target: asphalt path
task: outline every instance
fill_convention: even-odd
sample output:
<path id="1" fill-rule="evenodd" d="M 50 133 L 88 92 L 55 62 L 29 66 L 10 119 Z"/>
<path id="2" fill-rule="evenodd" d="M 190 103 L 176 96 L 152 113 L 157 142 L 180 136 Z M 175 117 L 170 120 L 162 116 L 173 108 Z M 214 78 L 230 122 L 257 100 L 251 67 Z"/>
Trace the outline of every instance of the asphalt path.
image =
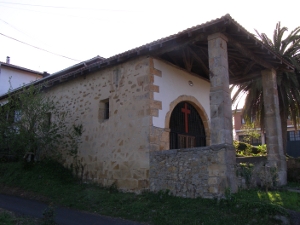
<path id="1" fill-rule="evenodd" d="M 73 210 L 68 208 L 60 207 L 55 207 L 55 222 L 59 225 L 141 225 L 141 223 L 125 220 L 117 218 L 113 218 L 96 214 L 81 211 Z M 33 200 L 25 199 L 19 197 L 0 194 L 0 208 L 8 210 L 14 212 L 18 214 L 38 218 L 42 218 L 44 210 L 49 206 L 44 203 Z"/>

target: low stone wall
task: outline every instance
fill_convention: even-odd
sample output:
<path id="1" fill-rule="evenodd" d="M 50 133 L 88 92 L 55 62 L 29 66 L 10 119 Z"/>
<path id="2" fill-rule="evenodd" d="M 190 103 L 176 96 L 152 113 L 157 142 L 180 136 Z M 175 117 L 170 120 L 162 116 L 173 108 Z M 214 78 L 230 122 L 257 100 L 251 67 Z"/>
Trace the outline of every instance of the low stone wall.
<path id="1" fill-rule="evenodd" d="M 238 157 L 237 156 L 236 161 L 237 165 L 239 163 L 250 163 L 256 165 L 262 163 L 267 163 L 267 157 L 265 156 L 259 156 L 255 157 Z"/>
<path id="2" fill-rule="evenodd" d="M 287 161 L 287 175 L 288 181 L 299 182 L 300 182 L 300 158 L 289 158 Z"/>
<path id="3" fill-rule="evenodd" d="M 181 149 L 169 150 L 150 152 L 150 170 L 149 175 L 150 191 L 156 192 L 162 190 L 170 190 L 171 193 L 177 196 L 193 198 L 200 197 L 210 198 L 223 196 L 226 189 L 230 189 L 234 193 L 237 189 L 235 167 L 236 160 L 235 155 L 235 148 L 231 145 L 223 145 L 225 144 L 205 147 L 186 149 Z"/>
<path id="4" fill-rule="evenodd" d="M 300 158 L 289 158 L 287 161 L 287 168 L 290 169 L 300 169 Z"/>

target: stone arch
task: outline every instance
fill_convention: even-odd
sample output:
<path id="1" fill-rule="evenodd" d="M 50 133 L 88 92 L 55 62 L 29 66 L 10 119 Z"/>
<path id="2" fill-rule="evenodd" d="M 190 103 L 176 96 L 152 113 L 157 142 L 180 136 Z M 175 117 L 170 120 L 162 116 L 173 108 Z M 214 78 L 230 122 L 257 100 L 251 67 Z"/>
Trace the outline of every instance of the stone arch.
<path id="1" fill-rule="evenodd" d="M 206 137 L 206 145 L 209 146 L 211 142 L 210 141 L 210 134 L 209 119 L 206 113 L 204 108 L 195 97 L 192 96 L 182 95 L 170 103 L 169 110 L 165 118 L 165 128 L 170 131 L 170 123 L 171 115 L 173 111 L 177 104 L 184 101 L 189 103 L 196 109 L 202 120 L 204 126 Z"/>

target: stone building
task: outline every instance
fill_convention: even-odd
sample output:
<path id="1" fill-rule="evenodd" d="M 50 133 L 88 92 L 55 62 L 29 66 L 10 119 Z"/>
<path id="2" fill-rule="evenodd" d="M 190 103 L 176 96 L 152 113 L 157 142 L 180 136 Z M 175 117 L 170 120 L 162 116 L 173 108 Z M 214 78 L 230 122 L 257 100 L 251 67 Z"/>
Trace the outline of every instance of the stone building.
<path id="1" fill-rule="evenodd" d="M 222 17 L 106 59 L 99 56 L 53 74 L 41 80 L 46 84 L 45 93 L 55 98 L 65 109 L 72 112 L 69 118 L 70 123 L 83 124 L 84 131 L 79 149 L 79 158 L 85 166 L 84 177 L 104 185 L 116 184 L 121 190 L 138 192 L 145 189 L 153 191 L 168 189 L 175 195 L 189 197 L 216 197 L 222 195 L 226 189 L 237 190 L 235 177 L 235 151 L 232 144 L 232 117 L 229 84 L 240 82 L 260 76 L 265 77 L 264 81 L 267 118 L 270 127 L 265 127 L 272 143 L 269 147 L 269 163 L 278 167 L 281 185 L 286 182 L 286 166 L 282 152 L 281 129 L 277 120 L 279 116 L 275 74 L 277 70 L 294 68 L 258 40 L 228 15 Z M 66 159 L 66 164 L 70 163 L 70 159 Z"/>

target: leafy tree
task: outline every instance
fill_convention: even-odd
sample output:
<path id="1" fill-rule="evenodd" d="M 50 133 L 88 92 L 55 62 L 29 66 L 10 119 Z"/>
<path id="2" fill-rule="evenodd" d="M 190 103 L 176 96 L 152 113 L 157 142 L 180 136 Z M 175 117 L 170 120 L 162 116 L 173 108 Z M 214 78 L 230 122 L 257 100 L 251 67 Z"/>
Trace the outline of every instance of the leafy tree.
<path id="1" fill-rule="evenodd" d="M 242 132 L 246 135 L 243 137 L 243 141 L 244 141 L 249 144 L 251 144 L 251 140 L 260 138 L 260 134 L 256 128 L 256 126 L 255 122 L 251 122 L 251 119 L 247 118 L 245 118 L 245 124 L 243 124 L 241 128 L 244 131 Z"/>
<path id="2" fill-rule="evenodd" d="M 277 84 L 282 130 L 284 152 L 286 152 L 287 136 L 287 120 L 290 116 L 296 130 L 298 121 L 297 120 L 300 110 L 300 36 L 300 27 L 298 27 L 291 32 L 286 38 L 283 37 L 286 31 L 288 31 L 287 27 L 281 27 L 280 22 L 278 22 L 274 31 L 273 40 L 269 39 L 266 34 L 255 31 L 260 39 L 275 52 L 282 56 L 285 60 L 293 65 L 295 69 L 294 71 L 282 70 L 277 70 Z M 253 117 L 257 118 L 260 122 L 261 128 L 264 128 L 264 114 L 263 93 L 262 80 L 260 76 L 257 79 L 239 84 L 234 86 L 237 90 L 232 100 L 235 102 L 239 100 L 241 95 L 247 93 L 247 94 L 243 111 L 243 115 L 250 118 Z"/>
<path id="3" fill-rule="evenodd" d="M 0 107 L 0 150 L 5 151 L 10 154 L 16 155 L 22 157 L 27 153 L 31 153 L 38 160 L 44 157 L 53 157 L 57 159 L 62 152 L 67 153 L 73 156 L 77 154 L 77 148 L 78 140 L 82 133 L 82 125 L 68 125 L 65 119 L 69 112 L 65 112 L 61 109 L 57 108 L 54 101 L 44 93 L 41 92 L 42 86 L 32 86 L 26 87 L 24 86 L 20 92 L 12 94 L 8 93 L 7 103 Z M 59 149 L 63 151 L 58 151 Z"/>

